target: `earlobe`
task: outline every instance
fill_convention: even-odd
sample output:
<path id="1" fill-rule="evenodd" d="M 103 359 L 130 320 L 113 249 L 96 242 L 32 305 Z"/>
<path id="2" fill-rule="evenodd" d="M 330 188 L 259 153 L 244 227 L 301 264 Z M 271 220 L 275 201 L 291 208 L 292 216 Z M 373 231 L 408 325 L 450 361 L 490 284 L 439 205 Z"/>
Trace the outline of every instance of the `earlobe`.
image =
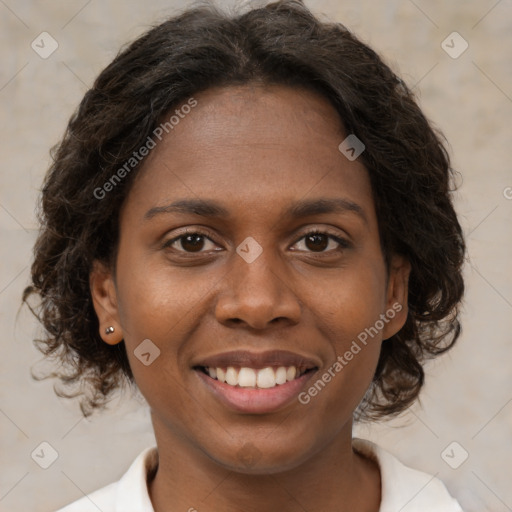
<path id="1" fill-rule="evenodd" d="M 406 321 L 408 313 L 408 297 L 409 277 L 411 269 L 410 263 L 404 256 L 398 255 L 394 255 L 391 260 L 388 283 L 386 307 L 386 316 L 389 320 L 386 324 L 383 331 L 383 340 L 387 339 L 393 336 L 402 328 Z"/>
<path id="2" fill-rule="evenodd" d="M 118 313 L 117 300 L 117 294 L 112 272 L 101 262 L 95 259 L 89 278 L 90 289 L 94 307 L 99 323 L 99 334 L 104 342 L 111 345 L 115 345 L 123 340 L 123 335 Z"/>

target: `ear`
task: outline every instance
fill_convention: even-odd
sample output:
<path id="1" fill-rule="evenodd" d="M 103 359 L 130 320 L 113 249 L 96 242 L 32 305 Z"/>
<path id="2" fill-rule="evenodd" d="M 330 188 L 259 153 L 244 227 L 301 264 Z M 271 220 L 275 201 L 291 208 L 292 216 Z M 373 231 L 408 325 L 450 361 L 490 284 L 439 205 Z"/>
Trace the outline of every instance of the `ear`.
<path id="1" fill-rule="evenodd" d="M 115 345 L 123 340 L 123 334 L 119 318 L 117 300 L 117 293 L 112 273 L 104 264 L 97 260 L 95 260 L 89 277 L 89 281 L 93 304 L 99 323 L 99 332 L 100 336 L 104 342 L 111 345 Z M 113 327 L 114 331 L 110 333 L 106 332 L 108 327 Z"/>
<path id="2" fill-rule="evenodd" d="M 385 315 L 388 320 L 385 324 L 383 331 L 383 341 L 393 336 L 402 328 L 406 321 L 408 313 L 408 290 L 409 278 L 411 267 L 410 263 L 404 256 L 398 255 L 393 255 L 390 264 L 387 289 L 386 310 Z"/>

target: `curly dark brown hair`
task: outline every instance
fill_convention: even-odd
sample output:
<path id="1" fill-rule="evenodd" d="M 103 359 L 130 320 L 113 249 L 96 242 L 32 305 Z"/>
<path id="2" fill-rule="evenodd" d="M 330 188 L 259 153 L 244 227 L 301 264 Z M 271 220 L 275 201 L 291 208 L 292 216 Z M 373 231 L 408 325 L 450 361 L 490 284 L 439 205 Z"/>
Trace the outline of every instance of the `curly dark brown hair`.
<path id="1" fill-rule="evenodd" d="M 89 287 L 89 275 L 95 258 L 115 268 L 120 209 L 141 163 L 111 189 L 107 199 L 98 198 L 98 191 L 149 137 L 166 114 L 192 95 L 212 87 L 251 83 L 274 84 L 305 88 L 321 93 L 336 108 L 347 132 L 355 134 L 367 147 L 360 157 L 370 176 L 379 225 L 382 248 L 388 265 L 393 252 L 405 255 L 411 263 L 407 321 L 402 329 L 383 344 L 374 379 L 356 414 L 359 419 L 377 419 L 402 413 L 418 396 L 424 381 L 423 362 L 451 348 L 460 335 L 459 310 L 464 288 L 461 269 L 465 253 L 465 241 L 451 199 L 454 175 L 442 135 L 425 118 L 408 86 L 373 51 L 339 23 L 321 22 L 298 0 L 285 0 L 229 15 L 213 5 L 197 5 L 150 29 L 126 48 L 102 71 L 70 120 L 63 139 L 52 151 L 53 162 L 44 181 L 38 212 L 41 230 L 34 249 L 35 259 L 31 267 L 32 285 L 24 290 L 23 299 L 45 327 L 45 338 L 34 341 L 41 352 L 60 363 L 60 370 L 42 378 L 59 377 L 64 387 L 54 389 L 62 397 L 82 396 L 80 403 L 83 415 L 88 416 L 97 408 L 103 408 L 115 390 L 134 381 L 123 342 L 112 346 L 102 341 Z M 31 306 L 28 299 L 33 294 L 39 297 L 38 305 Z"/>

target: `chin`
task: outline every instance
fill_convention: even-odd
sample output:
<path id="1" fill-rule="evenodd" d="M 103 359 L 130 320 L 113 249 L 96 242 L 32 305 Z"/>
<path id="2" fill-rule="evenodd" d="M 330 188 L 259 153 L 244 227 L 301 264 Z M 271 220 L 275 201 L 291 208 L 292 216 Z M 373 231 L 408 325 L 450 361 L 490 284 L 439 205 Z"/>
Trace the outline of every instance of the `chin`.
<path id="1" fill-rule="evenodd" d="M 209 454 L 211 459 L 219 465 L 232 472 L 250 475 L 265 475 L 281 473 L 287 471 L 293 470 L 306 462 L 311 456 L 311 452 L 297 451 L 297 446 L 301 446 L 304 451 L 304 442 L 293 443 L 288 447 L 280 445 L 276 450 L 275 441 L 271 443 L 246 441 L 240 445 L 237 450 L 224 454 Z M 290 443 L 290 437 L 286 440 Z"/>

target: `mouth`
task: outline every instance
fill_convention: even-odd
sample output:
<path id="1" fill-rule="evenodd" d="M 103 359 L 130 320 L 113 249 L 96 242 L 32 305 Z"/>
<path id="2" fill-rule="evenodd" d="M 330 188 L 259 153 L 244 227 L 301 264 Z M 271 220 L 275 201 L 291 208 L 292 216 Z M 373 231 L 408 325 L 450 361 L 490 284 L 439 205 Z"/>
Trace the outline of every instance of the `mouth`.
<path id="1" fill-rule="evenodd" d="M 246 351 L 229 352 L 208 358 L 193 365 L 193 369 L 215 398 L 219 399 L 223 405 L 240 412 L 260 414 L 273 412 L 289 404 L 300 392 L 312 375 L 318 371 L 321 363 L 315 359 L 288 352 L 276 350 L 257 354 Z"/>
<path id="2" fill-rule="evenodd" d="M 226 367 L 213 367 L 201 366 L 196 368 L 212 379 L 233 387 L 238 387 L 258 389 L 270 389 L 298 379 L 307 373 L 315 371 L 316 367 L 308 368 L 299 368 L 295 366 L 281 366 L 274 368 L 270 366 L 260 369 L 248 367 L 236 367 L 232 366 Z"/>

